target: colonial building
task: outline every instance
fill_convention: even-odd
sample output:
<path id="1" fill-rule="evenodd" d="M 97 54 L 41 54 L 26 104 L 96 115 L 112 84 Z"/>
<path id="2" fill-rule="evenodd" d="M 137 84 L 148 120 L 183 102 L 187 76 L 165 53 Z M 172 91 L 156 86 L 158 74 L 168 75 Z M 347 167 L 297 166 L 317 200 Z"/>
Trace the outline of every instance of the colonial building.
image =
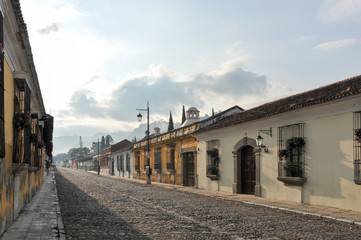
<path id="1" fill-rule="evenodd" d="M 113 175 L 131 178 L 133 177 L 133 159 L 132 152 L 133 144 L 129 141 L 125 139 L 125 140 L 111 146 L 111 159 L 112 165 L 111 163 L 112 168 L 110 172 Z"/>
<path id="2" fill-rule="evenodd" d="M 52 155 L 53 116 L 46 114 L 33 59 L 26 26 L 23 18 L 18 0 L 0 0 L 0 7 L 0 120 L 0 235 L 3 233 L 24 207 L 33 197 L 39 189 L 44 179 L 44 157 L 51 161 Z"/>
<path id="3" fill-rule="evenodd" d="M 254 195 L 268 198 L 335 207 L 340 208 L 361 211 L 361 181 L 360 168 L 361 138 L 361 76 L 356 76 L 333 84 L 271 102 L 233 115 L 208 126 L 197 130 L 192 135 L 197 138 L 199 151 L 198 160 L 199 188 Z"/>
<path id="4" fill-rule="evenodd" d="M 106 147 L 102 150 L 100 152 L 97 159 L 99 161 L 100 165 L 100 173 L 109 174 L 111 174 L 109 170 L 111 169 L 111 164 L 112 164 L 110 160 L 111 149 L 110 145 L 109 147 Z"/>
<path id="5" fill-rule="evenodd" d="M 161 134 L 159 128 L 155 128 L 154 133 L 150 137 L 150 165 L 153 170 L 151 177 L 153 181 L 188 186 L 198 186 L 197 165 L 197 159 L 198 155 L 197 146 L 197 141 L 191 134 L 201 127 L 206 126 L 223 118 L 243 110 L 237 106 L 235 106 L 225 111 L 201 121 L 200 121 L 198 108 L 193 107 L 189 108 L 186 114 L 187 116 L 185 121 L 180 128 Z M 133 144 L 134 171 L 134 178 L 146 179 L 146 174 L 145 169 L 147 165 L 147 139 L 145 138 L 140 141 Z"/>

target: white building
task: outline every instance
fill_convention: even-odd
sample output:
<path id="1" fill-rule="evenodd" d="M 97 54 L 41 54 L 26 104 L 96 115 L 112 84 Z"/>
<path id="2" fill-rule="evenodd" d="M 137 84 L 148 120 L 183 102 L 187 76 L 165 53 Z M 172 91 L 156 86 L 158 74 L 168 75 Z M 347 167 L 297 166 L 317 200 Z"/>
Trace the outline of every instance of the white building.
<path id="1" fill-rule="evenodd" d="M 133 160 L 132 151 L 133 145 L 129 140 L 124 140 L 120 142 L 111 146 L 111 155 L 110 157 L 114 167 L 114 170 L 110 169 L 110 175 L 112 172 L 116 176 L 120 176 L 124 177 L 133 178 Z"/>
<path id="2" fill-rule="evenodd" d="M 268 103 L 233 115 L 208 126 L 201 128 L 192 135 L 196 137 L 198 142 L 198 188 L 246 194 L 253 194 L 261 197 L 335 207 L 340 208 L 361 211 L 361 177 L 360 172 L 361 134 L 361 75 L 326 86 Z M 262 144 L 258 144 L 257 140 L 263 140 Z"/>

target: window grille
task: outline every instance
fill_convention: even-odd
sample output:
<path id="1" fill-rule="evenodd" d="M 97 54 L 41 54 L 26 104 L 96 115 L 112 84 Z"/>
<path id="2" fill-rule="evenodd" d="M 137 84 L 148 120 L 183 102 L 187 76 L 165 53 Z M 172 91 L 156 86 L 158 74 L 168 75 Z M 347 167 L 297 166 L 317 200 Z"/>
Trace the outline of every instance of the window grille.
<path id="1" fill-rule="evenodd" d="M 160 171 L 161 169 L 161 148 L 156 148 L 154 152 L 154 169 L 156 169 Z"/>
<path id="2" fill-rule="evenodd" d="M 212 178 L 210 179 L 215 180 L 219 179 L 219 147 L 218 140 L 210 140 L 212 141 L 207 141 L 207 158 L 206 171 L 207 177 Z"/>
<path id="3" fill-rule="evenodd" d="M 126 169 L 129 173 L 131 168 L 130 165 L 130 153 L 126 153 Z M 139 156 L 139 160 L 140 162 L 140 158 Z"/>
<path id="4" fill-rule="evenodd" d="M 353 149 L 354 169 L 354 182 L 357 184 L 361 184 L 361 173 L 360 175 L 361 167 L 360 157 L 361 153 L 361 111 L 359 112 L 354 112 L 353 115 Z"/>
<path id="5" fill-rule="evenodd" d="M 135 171 L 139 171 L 140 169 L 140 155 L 139 150 L 137 153 L 136 151 L 135 158 Z M 128 167 L 128 163 L 127 161 L 127 165 Z"/>
<path id="6" fill-rule="evenodd" d="M 304 168 L 305 162 L 304 155 L 305 149 L 304 124 L 298 124 L 290 125 L 278 128 L 278 154 L 279 158 L 278 165 L 278 175 L 280 178 L 285 177 L 304 177 Z"/>

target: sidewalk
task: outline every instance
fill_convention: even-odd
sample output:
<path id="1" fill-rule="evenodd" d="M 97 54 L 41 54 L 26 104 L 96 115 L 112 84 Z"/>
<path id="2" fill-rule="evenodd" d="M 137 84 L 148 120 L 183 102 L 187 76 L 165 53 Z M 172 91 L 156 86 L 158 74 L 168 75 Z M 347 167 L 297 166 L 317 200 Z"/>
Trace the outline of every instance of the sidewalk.
<path id="1" fill-rule="evenodd" d="M 21 212 L 18 217 L 7 230 L 0 239 L 3 240 L 32 240 L 39 239 L 43 240 L 58 239 L 65 239 L 64 229 L 60 211 L 53 168 L 51 170 L 49 176 L 45 176 L 44 182 L 39 190 L 31 201 L 25 207 Z"/>
<path id="2" fill-rule="evenodd" d="M 189 192 L 205 196 L 212 197 L 229 201 L 241 202 L 243 203 L 277 209 L 285 211 L 293 212 L 301 214 L 310 215 L 330 220 L 352 224 L 359 225 L 361 228 L 361 212 L 342 209 L 324 206 L 307 204 L 298 203 L 265 198 L 257 197 L 253 195 L 237 194 L 226 192 L 206 190 L 190 187 L 181 186 L 162 183 L 156 182 L 152 182 L 152 185 L 159 187 L 171 189 L 179 191 Z M 102 174 L 101 172 L 101 176 L 111 178 L 117 179 L 121 179 L 127 181 L 137 182 L 141 184 L 146 184 L 145 180 L 134 179 L 108 175 L 109 174 Z M 97 174 L 97 172 L 87 171 L 90 173 Z"/>

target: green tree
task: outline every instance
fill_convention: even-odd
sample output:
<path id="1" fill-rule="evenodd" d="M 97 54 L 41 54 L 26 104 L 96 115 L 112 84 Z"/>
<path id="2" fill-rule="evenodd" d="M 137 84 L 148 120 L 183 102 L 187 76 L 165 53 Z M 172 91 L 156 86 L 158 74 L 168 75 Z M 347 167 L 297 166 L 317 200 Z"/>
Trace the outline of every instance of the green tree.
<path id="1" fill-rule="evenodd" d="M 103 150 L 104 149 L 106 145 L 105 144 L 105 140 L 104 136 L 102 136 L 101 141 L 100 150 Z"/>
<path id="2" fill-rule="evenodd" d="M 174 129 L 174 125 L 172 117 L 172 114 L 170 110 L 169 124 L 168 127 L 168 131 L 170 131 Z"/>
<path id="3" fill-rule="evenodd" d="M 183 104 L 182 117 L 182 125 L 186 120 L 185 108 Z"/>

